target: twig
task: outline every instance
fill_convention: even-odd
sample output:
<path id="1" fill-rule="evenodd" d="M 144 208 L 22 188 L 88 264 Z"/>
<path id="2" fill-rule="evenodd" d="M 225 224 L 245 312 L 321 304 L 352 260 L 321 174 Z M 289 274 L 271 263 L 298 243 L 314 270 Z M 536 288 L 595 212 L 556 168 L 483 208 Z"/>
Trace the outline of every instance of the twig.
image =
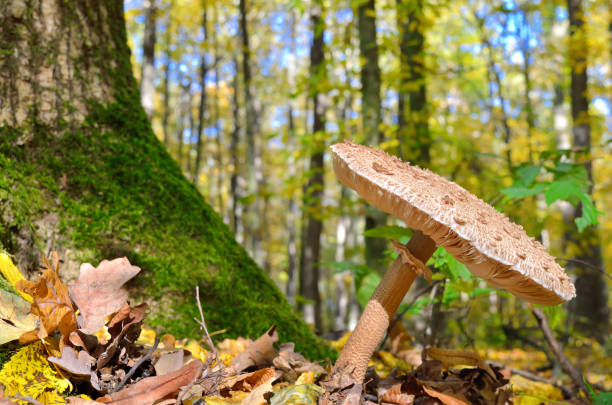
<path id="1" fill-rule="evenodd" d="M 197 305 L 200 313 L 201 319 L 199 322 L 196 318 L 197 323 L 202 327 L 205 332 L 208 342 L 209 345 L 216 358 L 218 358 L 218 354 L 215 347 L 207 328 L 204 318 L 203 312 L 199 296 L 199 286 L 196 285 L 196 295 Z"/>
<path id="2" fill-rule="evenodd" d="M 563 385 L 555 382 L 551 380 L 525 370 L 508 367 L 504 364 L 493 361 L 486 361 L 491 366 L 502 369 L 504 368 L 509 370 L 513 374 L 519 375 L 533 381 L 546 383 L 551 385 L 561 390 L 564 396 L 570 398 L 574 396 L 573 392 Z"/>
<path id="3" fill-rule="evenodd" d="M 35 405 L 44 405 L 44 404 L 35 399 L 30 396 L 28 396 L 24 397 L 19 395 L 16 395 L 12 397 L 15 399 L 16 399 L 29 402 L 30 404 Z"/>
<path id="4" fill-rule="evenodd" d="M 156 349 L 160 342 L 160 338 L 156 336 L 154 344 L 146 354 L 146 355 L 139 359 L 136 363 L 128 372 L 121 381 L 111 392 L 112 394 L 122 388 L 125 384 L 132 376 L 135 372 L 146 360 L 150 359 L 153 353 Z"/>
<path id="5" fill-rule="evenodd" d="M 607 272 L 604 268 L 600 267 L 579 259 L 565 258 L 556 258 L 557 260 L 564 261 L 566 262 L 579 264 L 590 268 L 598 271 L 606 276 L 611 279 L 612 279 L 612 275 Z"/>
<path id="6" fill-rule="evenodd" d="M 570 361 L 563 352 L 558 342 L 554 336 L 551 329 L 546 316 L 543 311 L 530 305 L 530 308 L 532 313 L 536 319 L 554 355 L 556 356 L 560 363 L 562 368 L 565 372 L 582 391 L 589 397 L 589 391 L 585 383 L 584 377 L 580 371 L 574 367 Z"/>

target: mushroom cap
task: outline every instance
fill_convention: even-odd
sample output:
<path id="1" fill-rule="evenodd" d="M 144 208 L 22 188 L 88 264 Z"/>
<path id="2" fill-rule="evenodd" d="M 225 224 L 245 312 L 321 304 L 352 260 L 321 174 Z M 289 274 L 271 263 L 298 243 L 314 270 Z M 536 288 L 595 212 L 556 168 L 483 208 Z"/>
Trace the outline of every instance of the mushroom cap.
<path id="1" fill-rule="evenodd" d="M 404 221 L 410 228 L 421 231 L 435 241 L 438 246 L 442 246 L 475 275 L 531 303 L 553 305 L 572 299 L 575 295 L 575 289 L 570 279 L 542 244 L 527 235 L 522 227 L 510 221 L 506 216 L 460 186 L 428 170 L 419 168 L 377 149 L 348 142 L 332 145 L 334 171 L 342 183 L 358 192 L 363 198 L 380 209 Z"/>

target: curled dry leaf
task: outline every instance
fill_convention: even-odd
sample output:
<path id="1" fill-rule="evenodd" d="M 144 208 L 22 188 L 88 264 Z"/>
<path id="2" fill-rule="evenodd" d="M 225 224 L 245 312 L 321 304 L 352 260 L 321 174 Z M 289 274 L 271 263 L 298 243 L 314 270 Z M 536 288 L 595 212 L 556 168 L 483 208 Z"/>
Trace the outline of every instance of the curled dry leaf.
<path id="1" fill-rule="evenodd" d="M 65 344 L 69 343 L 69 337 L 71 333 L 77 329 L 77 324 L 73 306 L 69 294 L 67 286 L 60 280 L 58 270 L 58 261 L 54 260 L 56 269 L 52 269 L 47 259 L 43 257 L 43 262 L 46 267 L 42 272 L 42 276 L 35 282 L 24 280 L 17 281 L 16 287 L 18 290 L 31 296 L 33 300 L 31 307 L 31 312 L 41 320 L 38 331 L 27 332 L 22 335 L 19 340 L 20 344 L 26 344 L 39 339 L 44 339 L 58 328 L 62 336 L 62 342 Z M 52 259 L 56 259 L 54 255 Z"/>
<path id="2" fill-rule="evenodd" d="M 241 405 L 261 405 L 268 404 L 267 399 L 263 396 L 273 390 L 272 384 L 276 379 L 276 372 L 274 375 L 270 375 L 267 380 L 263 381 L 248 395 L 242 400 Z"/>
<path id="3" fill-rule="evenodd" d="M 79 278 L 70 287 L 70 294 L 80 311 L 79 322 L 80 330 L 85 333 L 92 334 L 96 332 L 104 326 L 104 321 L 107 316 L 118 311 L 127 300 L 127 291 L 121 287 L 140 271 L 140 267 L 132 266 L 126 257 L 109 261 L 104 259 L 95 269 L 90 263 L 81 264 Z"/>
<path id="4" fill-rule="evenodd" d="M 128 340 L 132 342 L 136 340 L 140 332 L 142 322 L 147 306 L 146 302 L 132 308 L 126 303 L 117 314 L 113 317 L 109 323 L 108 330 L 111 336 L 112 340 L 105 349 L 103 353 L 97 359 L 96 369 L 100 369 L 106 365 L 113 357 L 117 350 L 120 346 L 123 338 L 128 336 Z"/>
<path id="5" fill-rule="evenodd" d="M 156 373 L 159 376 L 167 374 L 177 370 L 181 368 L 184 365 L 185 351 L 181 349 L 177 351 L 164 353 L 160 355 L 158 360 L 154 366 Z"/>
<path id="6" fill-rule="evenodd" d="M 450 350 L 430 347 L 425 350 L 426 354 L 432 358 L 441 361 L 445 367 L 450 367 L 456 365 L 464 365 L 477 366 L 486 371 L 489 375 L 495 379 L 497 378 L 495 373 L 487 363 L 476 353 L 471 351 L 457 350 Z"/>
<path id="7" fill-rule="evenodd" d="M 455 394 L 446 393 L 442 393 L 430 388 L 423 386 L 423 390 L 430 396 L 436 398 L 441 401 L 445 405 L 470 405 L 470 402 L 463 396 Z"/>
<path id="8" fill-rule="evenodd" d="M 93 359 L 87 352 L 83 350 L 77 353 L 74 349 L 68 346 L 64 346 L 62 349 L 62 354 L 60 358 L 52 356 L 48 357 L 48 361 L 54 364 L 73 375 L 81 377 L 90 377 L 91 373 L 91 367 Z"/>
<path id="9" fill-rule="evenodd" d="M 252 366 L 261 367 L 271 365 L 277 354 L 275 347 L 272 345 L 278 341 L 278 335 L 276 331 L 276 326 L 272 326 L 269 330 L 248 346 L 245 350 L 232 360 L 231 366 L 238 372 L 242 371 Z"/>
<path id="10" fill-rule="evenodd" d="M 187 364 L 177 371 L 161 376 L 149 377 L 141 380 L 127 388 L 99 399 L 98 402 L 103 402 L 115 405 L 151 404 L 167 396 L 178 392 L 181 387 L 190 384 L 198 378 L 202 371 L 203 365 L 201 362 L 196 360 Z"/>
<path id="11" fill-rule="evenodd" d="M 19 339 L 22 334 L 32 331 L 36 329 L 36 316 L 30 313 L 30 304 L 20 297 L 0 289 L 0 345 L 4 344 L 11 341 Z"/>
<path id="12" fill-rule="evenodd" d="M 227 394 L 231 391 L 245 391 L 250 392 L 266 382 L 271 378 L 276 377 L 276 371 L 272 368 L 265 368 L 249 373 L 225 377 L 221 383 L 219 389 L 222 393 Z"/>
<path id="13" fill-rule="evenodd" d="M 388 389 L 381 395 L 379 395 L 379 400 L 386 403 L 398 405 L 411 405 L 414 403 L 415 395 L 410 395 L 402 392 L 401 388 L 402 384 L 398 383 L 392 386 Z"/>

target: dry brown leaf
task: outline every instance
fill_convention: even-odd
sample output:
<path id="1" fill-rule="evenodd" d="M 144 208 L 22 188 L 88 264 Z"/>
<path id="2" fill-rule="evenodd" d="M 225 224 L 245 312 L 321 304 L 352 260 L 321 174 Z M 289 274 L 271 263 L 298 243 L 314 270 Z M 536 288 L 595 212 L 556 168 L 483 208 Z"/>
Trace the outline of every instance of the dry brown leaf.
<path id="1" fill-rule="evenodd" d="M 74 349 L 68 346 L 64 346 L 62 349 L 62 354 L 60 358 L 52 356 L 48 357 L 48 361 L 54 364 L 73 375 L 78 376 L 85 376 L 90 377 L 93 358 L 84 350 L 77 353 Z"/>
<path id="2" fill-rule="evenodd" d="M 272 384 L 276 378 L 276 372 L 273 376 L 272 374 L 267 380 L 263 381 L 248 395 L 242 400 L 241 405 L 263 405 L 268 403 L 264 396 L 266 394 L 273 390 Z"/>
<path id="3" fill-rule="evenodd" d="M 455 394 L 446 393 L 442 393 L 435 390 L 427 387 L 423 385 L 422 388 L 429 396 L 436 398 L 446 405 L 471 405 L 468 401 L 464 396 Z"/>
<path id="4" fill-rule="evenodd" d="M 31 306 L 31 312 L 41 320 L 38 330 L 22 334 L 19 341 L 23 345 L 36 340 L 45 338 L 58 328 L 62 336 L 62 342 L 65 344 L 69 343 L 69 337 L 71 333 L 77 329 L 77 324 L 73 306 L 69 294 L 67 286 L 60 280 L 58 270 L 58 263 L 57 256 L 52 254 L 52 259 L 55 264 L 55 269 L 53 269 L 47 259 L 43 256 L 43 263 L 46 267 L 42 272 L 42 276 L 35 282 L 24 280 L 17 281 L 16 288 L 20 291 L 30 295 L 33 299 Z"/>
<path id="5" fill-rule="evenodd" d="M 136 341 L 141 329 L 141 325 L 147 306 L 146 302 L 133 308 L 126 303 L 116 315 L 110 320 L 108 330 L 113 340 L 106 348 L 103 353 L 99 355 L 97 360 L 96 369 L 104 367 L 113 357 L 120 345 L 123 338 L 127 337 L 130 342 Z"/>
<path id="6" fill-rule="evenodd" d="M 151 404 L 160 399 L 177 392 L 183 386 L 190 384 L 198 378 L 202 371 L 203 365 L 201 362 L 196 360 L 187 364 L 177 371 L 162 376 L 158 376 L 145 378 L 130 386 L 115 393 L 105 396 L 103 401 L 113 405 L 141 405 Z"/>
<path id="7" fill-rule="evenodd" d="M 66 400 L 67 400 L 69 405 L 98 405 L 101 403 L 100 402 L 95 401 L 77 397 L 67 397 Z"/>
<path id="8" fill-rule="evenodd" d="M 139 272 L 140 268 L 130 264 L 127 258 L 123 257 L 109 261 L 104 259 L 95 269 L 90 263 L 81 264 L 79 278 L 70 287 L 70 295 L 80 310 L 79 321 L 80 331 L 89 334 L 93 334 L 103 327 L 107 316 L 119 311 L 128 298 L 127 291 L 121 287 Z"/>
<path id="9" fill-rule="evenodd" d="M 471 351 L 457 350 L 450 350 L 430 347 L 425 350 L 427 355 L 434 359 L 441 361 L 445 367 L 450 367 L 456 365 L 464 365 L 477 366 L 486 371 L 489 375 L 495 379 L 497 379 L 495 373 L 487 363 L 476 353 Z"/>
<path id="10" fill-rule="evenodd" d="M 222 393 L 226 393 L 230 391 L 244 391 L 249 392 L 261 385 L 271 378 L 277 376 L 276 371 L 272 368 L 264 368 L 253 372 L 226 377 L 220 384 L 219 389 Z"/>
<path id="11" fill-rule="evenodd" d="M 404 393 L 401 390 L 402 383 L 397 383 L 378 396 L 379 401 L 391 404 L 402 405 L 413 405 L 415 396 Z"/>
<path id="12" fill-rule="evenodd" d="M 184 362 L 185 353 L 183 349 L 177 351 L 164 353 L 160 355 L 159 359 L 154 366 L 157 376 L 164 375 L 170 373 L 179 369 L 183 366 Z"/>
<path id="13" fill-rule="evenodd" d="M 276 326 L 272 326 L 269 330 L 252 343 L 232 361 L 231 366 L 238 372 L 242 371 L 252 366 L 261 367 L 271 365 L 274 359 L 278 354 L 273 344 L 278 341 L 278 335 L 276 331 Z"/>

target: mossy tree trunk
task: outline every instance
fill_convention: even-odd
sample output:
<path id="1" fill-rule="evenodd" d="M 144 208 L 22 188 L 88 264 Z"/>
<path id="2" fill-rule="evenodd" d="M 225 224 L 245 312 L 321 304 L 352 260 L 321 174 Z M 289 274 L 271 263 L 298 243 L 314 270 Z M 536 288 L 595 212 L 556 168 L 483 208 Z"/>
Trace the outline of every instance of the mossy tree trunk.
<path id="1" fill-rule="evenodd" d="M 197 314 L 194 297 L 195 285 L 200 286 L 207 323 L 212 330 L 227 329 L 221 337 L 258 336 L 273 323 L 277 324 L 281 340 L 294 340 L 299 350 L 314 358 L 321 358 L 329 354 L 327 346 L 317 339 L 291 308 L 282 294 L 235 241 L 233 235 L 185 177 L 152 132 L 132 72 L 126 38 L 122 1 L 13 0 L 0 3 L 0 198 L 0 247 L 13 254 L 21 270 L 33 273 L 38 267 L 41 253 L 57 250 L 64 262 L 62 273 L 65 278 L 75 278 L 80 261 L 96 263 L 105 258 L 124 256 L 144 270 L 132 285 L 132 297 L 150 302 L 152 308 L 148 322 L 178 336 L 198 337 L 200 333 L 193 319 Z"/>

